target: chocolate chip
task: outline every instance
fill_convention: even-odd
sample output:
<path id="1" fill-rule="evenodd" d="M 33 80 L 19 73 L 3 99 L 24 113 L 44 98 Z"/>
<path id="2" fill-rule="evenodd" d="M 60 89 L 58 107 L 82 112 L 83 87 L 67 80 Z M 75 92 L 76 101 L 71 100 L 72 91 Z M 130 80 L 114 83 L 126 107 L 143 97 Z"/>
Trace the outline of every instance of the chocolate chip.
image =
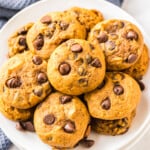
<path id="1" fill-rule="evenodd" d="M 65 75 L 69 74 L 69 73 L 71 70 L 70 64 L 69 64 L 65 62 L 61 63 L 58 67 L 58 69 L 61 75 Z"/>
<path id="2" fill-rule="evenodd" d="M 60 26 L 61 30 L 66 30 L 69 26 L 69 24 L 64 22 L 60 22 Z"/>
<path id="3" fill-rule="evenodd" d="M 24 37 L 20 37 L 18 43 L 18 44 L 22 46 L 26 46 L 27 45 L 26 42 L 26 38 Z"/>
<path id="4" fill-rule="evenodd" d="M 40 21 L 42 22 L 40 23 L 46 24 L 50 24 L 52 20 L 50 16 L 46 15 L 47 16 L 42 17 Z"/>
<path id="5" fill-rule="evenodd" d="M 136 58 L 137 60 L 137 55 L 132 53 L 132 55 L 131 53 L 128 57 L 127 60 L 128 63 L 132 63 L 135 62 Z"/>
<path id="6" fill-rule="evenodd" d="M 89 64 L 93 61 L 91 60 L 93 60 L 91 55 L 87 54 L 85 58 L 88 65 Z"/>
<path id="7" fill-rule="evenodd" d="M 43 92 L 42 88 L 38 89 L 34 89 L 33 92 L 36 96 L 40 97 L 41 96 Z"/>
<path id="8" fill-rule="evenodd" d="M 42 58 L 39 56 L 33 56 L 32 61 L 35 65 L 39 65 L 42 64 Z"/>
<path id="9" fill-rule="evenodd" d="M 76 43 L 71 46 L 71 51 L 74 52 L 78 53 L 82 52 L 82 48 L 80 44 Z"/>
<path id="10" fill-rule="evenodd" d="M 98 58 L 94 58 L 91 63 L 91 66 L 98 68 L 102 67 L 102 65 Z"/>
<path id="11" fill-rule="evenodd" d="M 55 116 L 53 114 L 49 114 L 45 116 L 43 120 L 44 123 L 48 125 L 52 125 L 55 121 Z"/>
<path id="12" fill-rule="evenodd" d="M 109 97 L 105 98 L 101 103 L 101 107 L 106 110 L 109 110 L 111 106 L 111 103 Z"/>
<path id="13" fill-rule="evenodd" d="M 15 88 L 20 87 L 22 83 L 20 77 L 13 77 L 9 79 L 8 79 L 5 84 L 7 84 L 5 85 L 9 88 Z"/>
<path id="14" fill-rule="evenodd" d="M 106 48 L 109 50 L 114 50 L 116 46 L 115 42 L 113 41 L 107 41 L 106 44 Z"/>
<path id="15" fill-rule="evenodd" d="M 21 122 L 17 122 L 16 125 L 16 129 L 20 131 L 24 131 L 25 129 L 23 127 Z"/>
<path id="16" fill-rule="evenodd" d="M 124 93 L 124 88 L 120 85 L 115 85 L 113 89 L 113 90 L 116 95 L 120 95 Z"/>
<path id="17" fill-rule="evenodd" d="M 75 123 L 69 120 L 67 121 L 66 122 L 63 128 L 65 132 L 70 133 L 76 132 L 75 131 Z"/>
<path id="18" fill-rule="evenodd" d="M 21 122 L 21 124 L 23 128 L 24 129 L 31 132 L 35 132 L 35 130 L 32 122 L 31 121 L 27 121 L 25 122 Z"/>
<path id="19" fill-rule="evenodd" d="M 84 78 L 82 78 L 78 80 L 79 84 L 84 87 L 88 86 L 88 79 Z"/>
<path id="20" fill-rule="evenodd" d="M 47 75 L 43 72 L 39 72 L 41 73 L 38 73 L 37 79 L 38 83 L 43 84 L 41 83 L 45 83 L 48 79 L 47 80 Z"/>
<path id="21" fill-rule="evenodd" d="M 83 145 L 85 148 L 89 148 L 93 146 L 95 142 L 94 140 L 86 139 L 85 139 L 80 142 L 82 146 Z"/>
<path id="22" fill-rule="evenodd" d="M 36 38 L 33 43 L 34 48 L 37 50 L 41 50 L 42 46 L 43 48 L 44 42 L 44 38 L 42 34 L 39 34 Z"/>
<path id="23" fill-rule="evenodd" d="M 71 101 L 73 97 L 68 95 L 63 95 L 62 97 L 61 95 L 59 99 L 61 104 L 65 104 Z"/>
<path id="24" fill-rule="evenodd" d="M 138 35 L 135 31 L 131 30 L 128 32 L 127 31 L 126 37 L 127 39 L 134 40 L 138 40 Z"/>
<path id="25" fill-rule="evenodd" d="M 92 51 L 93 50 L 95 49 L 94 45 L 90 43 L 89 45 Z"/>
<path id="26" fill-rule="evenodd" d="M 98 39 L 99 43 L 105 43 L 108 39 L 108 35 L 104 32 L 100 32 L 97 36 L 97 41 Z"/>
<path id="27" fill-rule="evenodd" d="M 145 90 L 145 86 L 143 82 L 139 80 L 136 80 L 140 87 L 141 91 L 144 91 Z"/>

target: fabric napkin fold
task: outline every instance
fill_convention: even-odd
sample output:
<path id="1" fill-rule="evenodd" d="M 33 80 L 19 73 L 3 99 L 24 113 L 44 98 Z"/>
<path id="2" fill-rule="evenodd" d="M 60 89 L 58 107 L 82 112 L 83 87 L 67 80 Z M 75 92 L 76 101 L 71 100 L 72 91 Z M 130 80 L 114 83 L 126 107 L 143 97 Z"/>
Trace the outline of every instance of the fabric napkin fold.
<path id="1" fill-rule="evenodd" d="M 29 5 L 37 1 L 40 1 L 38 0 L 0 0 L 0 29 L 8 20 L 9 19 L 19 11 Z M 12 143 L 11 142 L 3 132 L 0 128 L 0 150 L 8 150 Z M 124 0 L 106 0 L 108 1 L 115 4 L 116 5 L 121 6 L 123 1 Z"/>

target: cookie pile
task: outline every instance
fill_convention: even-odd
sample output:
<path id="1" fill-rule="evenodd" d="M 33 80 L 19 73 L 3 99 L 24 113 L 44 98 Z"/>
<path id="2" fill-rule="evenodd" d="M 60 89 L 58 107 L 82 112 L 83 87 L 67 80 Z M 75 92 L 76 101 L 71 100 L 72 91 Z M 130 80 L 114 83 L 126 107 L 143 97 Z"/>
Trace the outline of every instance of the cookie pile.
<path id="1" fill-rule="evenodd" d="M 17 129 L 24 130 L 35 131 L 42 141 L 51 146 L 57 149 L 73 148 L 79 143 L 83 143 L 87 148 L 93 145 L 95 141 L 87 139 L 92 128 L 95 132 L 100 134 L 117 135 L 125 133 L 129 128 L 136 113 L 136 109 L 141 97 L 141 91 L 145 89 L 141 80 L 148 68 L 148 49 L 144 42 L 142 34 L 138 27 L 129 21 L 116 19 L 104 20 L 102 13 L 99 11 L 76 7 L 73 7 L 62 12 L 51 12 L 43 16 L 36 23 L 29 23 L 16 31 L 8 40 L 9 52 L 8 51 L 9 60 L 0 68 L 0 111 L 8 118 L 17 122 Z"/>

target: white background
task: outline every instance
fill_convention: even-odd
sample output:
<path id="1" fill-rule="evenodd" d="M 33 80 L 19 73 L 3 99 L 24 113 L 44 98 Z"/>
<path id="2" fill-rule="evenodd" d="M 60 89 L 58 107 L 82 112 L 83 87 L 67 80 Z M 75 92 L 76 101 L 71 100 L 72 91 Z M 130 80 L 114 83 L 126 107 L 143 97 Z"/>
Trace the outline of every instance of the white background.
<path id="1" fill-rule="evenodd" d="M 137 19 L 137 20 L 143 27 L 149 36 L 150 36 L 150 1 L 148 0 L 125 0 L 123 5 L 123 9 L 125 10 L 131 15 L 135 18 Z M 150 144 L 150 129 L 145 136 L 132 148 L 130 149 L 135 150 L 149 150 Z M 9 149 L 12 150 L 19 150 L 14 146 L 13 146 Z"/>

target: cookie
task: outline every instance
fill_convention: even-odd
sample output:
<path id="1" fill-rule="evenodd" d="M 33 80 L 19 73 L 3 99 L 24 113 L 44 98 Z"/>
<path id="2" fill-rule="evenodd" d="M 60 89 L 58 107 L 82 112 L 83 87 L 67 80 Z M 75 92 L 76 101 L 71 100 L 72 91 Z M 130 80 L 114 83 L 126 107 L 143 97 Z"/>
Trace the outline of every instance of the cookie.
<path id="1" fill-rule="evenodd" d="M 32 107 L 43 100 L 50 92 L 51 91 L 51 87 L 47 77 L 47 62 L 37 55 L 33 55 L 32 53 L 28 52 L 24 52 L 24 53 L 16 55 L 8 60 L 2 67 L 0 70 L 0 80 L 1 78 L 0 87 L 0 94 L 5 103 L 14 107 L 21 109 L 27 109 Z"/>
<path id="2" fill-rule="evenodd" d="M 89 111 L 92 117 L 100 119 L 109 120 L 113 120 L 122 118 L 126 117 L 131 114 L 132 111 L 136 109 L 137 105 L 138 104 L 140 100 L 141 92 L 140 88 L 138 84 L 133 78 L 126 74 L 121 72 L 107 72 L 106 75 L 106 77 L 103 83 L 104 84 L 99 85 L 98 88 L 93 91 L 86 94 L 85 93 L 85 97 L 84 97 L 87 103 Z"/>
<path id="3" fill-rule="evenodd" d="M 98 43 L 103 50 L 105 54 L 107 66 L 107 70 L 122 70 L 130 67 L 137 62 L 141 55 L 143 50 L 143 38 L 142 34 L 138 28 L 132 23 L 128 21 L 122 20 L 113 19 L 111 20 L 106 20 L 99 23 L 95 26 L 94 26 L 89 35 L 88 40 L 94 43 Z"/>
<path id="4" fill-rule="evenodd" d="M 33 109 L 18 109 L 7 104 L 3 101 L 1 97 L 0 98 L 0 112 L 7 118 L 14 121 L 24 121 L 29 119 L 32 118 L 33 114 Z"/>
<path id="5" fill-rule="evenodd" d="M 92 129 L 96 132 L 100 134 L 113 135 L 113 136 L 123 134 L 127 132 L 131 125 L 133 119 L 135 115 L 136 111 L 135 110 L 128 116 L 120 119 L 112 120 L 105 120 L 94 118 L 93 118 L 91 123 Z"/>
<path id="6" fill-rule="evenodd" d="M 58 47 L 55 50 L 52 54 L 48 62 L 48 77 L 51 83 L 55 89 L 63 93 L 65 93 L 71 95 L 79 95 L 90 91 L 93 90 L 102 82 L 105 75 L 105 64 L 104 55 L 102 51 L 100 50 L 98 45 L 93 45 L 89 42 L 85 40 L 77 39 L 72 39 L 63 43 Z"/>
<path id="7" fill-rule="evenodd" d="M 90 117 L 86 108 L 79 98 L 72 96 L 67 95 L 57 92 L 50 94 L 46 99 L 46 100 L 39 105 L 37 107 L 34 114 L 34 124 L 36 132 L 43 142 L 53 147 L 60 148 L 60 149 L 65 148 L 71 148 L 75 146 L 78 142 L 86 136 L 87 131 L 89 122 L 90 122 Z"/>
<path id="8" fill-rule="evenodd" d="M 27 35 L 27 42 L 29 46 L 33 53 L 37 54 L 42 57 L 42 58 L 47 59 L 49 58 L 51 54 L 58 45 L 67 40 L 73 38 L 79 38 L 84 39 L 86 35 L 86 31 L 84 26 L 80 24 L 77 20 L 66 13 L 62 12 L 52 12 L 48 14 L 47 14 L 40 19 L 40 20 L 35 23 L 29 31 Z"/>
<path id="9" fill-rule="evenodd" d="M 149 61 L 148 48 L 145 44 L 143 50 L 141 57 L 139 59 L 134 65 L 127 69 L 122 72 L 124 72 L 128 74 L 134 78 L 138 80 L 142 79 L 143 75 L 144 76 L 148 69 Z"/>
<path id="10" fill-rule="evenodd" d="M 9 46 L 8 56 L 11 57 L 17 54 L 18 53 L 23 53 L 21 52 L 29 50 L 28 46 L 26 42 L 26 36 L 28 31 L 33 25 L 33 23 L 29 23 L 25 25 L 13 33 L 13 35 L 11 35 L 11 36 L 8 40 L 8 48 Z"/>
<path id="11" fill-rule="evenodd" d="M 75 17 L 80 23 L 80 24 L 85 26 L 87 31 L 90 31 L 93 26 L 97 24 L 97 23 L 102 21 L 104 19 L 102 14 L 99 10 L 89 9 L 77 7 L 73 7 L 68 10 L 66 12 L 73 17 Z"/>

